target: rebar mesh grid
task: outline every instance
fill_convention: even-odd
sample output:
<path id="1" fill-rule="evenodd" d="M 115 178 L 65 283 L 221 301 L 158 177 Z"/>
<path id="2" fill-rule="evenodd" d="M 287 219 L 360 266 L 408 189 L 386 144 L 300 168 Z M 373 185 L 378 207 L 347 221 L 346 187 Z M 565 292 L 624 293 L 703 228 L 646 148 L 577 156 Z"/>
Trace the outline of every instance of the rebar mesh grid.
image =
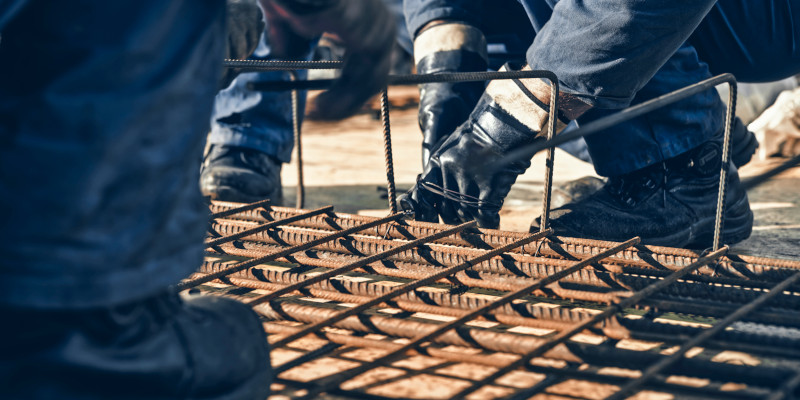
<path id="1" fill-rule="evenodd" d="M 213 201 L 206 260 L 200 271 L 180 287 L 235 297 L 251 305 L 261 315 L 272 346 L 273 365 L 278 375 L 276 392 L 294 398 L 575 398 L 793 398 L 800 374 L 800 262 L 730 254 L 726 246 L 713 253 L 640 245 L 637 238 L 621 243 L 551 236 L 549 231 L 532 234 L 478 229 L 471 223 L 454 226 L 408 221 L 395 217 L 377 218 L 334 213 L 331 207 L 310 211 L 270 206 L 266 201 L 253 206 Z"/>

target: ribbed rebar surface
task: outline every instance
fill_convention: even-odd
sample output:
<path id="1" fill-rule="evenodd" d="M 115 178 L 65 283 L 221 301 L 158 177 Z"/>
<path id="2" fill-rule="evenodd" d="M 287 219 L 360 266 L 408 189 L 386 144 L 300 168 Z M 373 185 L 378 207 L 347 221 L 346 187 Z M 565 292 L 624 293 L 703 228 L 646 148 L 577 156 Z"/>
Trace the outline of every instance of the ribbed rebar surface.
<path id="1" fill-rule="evenodd" d="M 272 349 L 272 362 L 278 376 L 273 391 L 290 398 L 496 398 L 682 398 L 769 399 L 796 398 L 800 363 L 800 262 L 733 254 L 725 247 L 708 255 L 690 250 L 638 245 L 638 237 L 622 243 L 551 236 L 549 231 L 533 234 L 480 229 L 471 224 L 455 226 L 339 214 L 328 207 L 312 211 L 273 207 L 266 201 L 252 206 L 214 201 L 205 262 L 196 274 L 177 287 L 241 299 L 261 315 Z"/>

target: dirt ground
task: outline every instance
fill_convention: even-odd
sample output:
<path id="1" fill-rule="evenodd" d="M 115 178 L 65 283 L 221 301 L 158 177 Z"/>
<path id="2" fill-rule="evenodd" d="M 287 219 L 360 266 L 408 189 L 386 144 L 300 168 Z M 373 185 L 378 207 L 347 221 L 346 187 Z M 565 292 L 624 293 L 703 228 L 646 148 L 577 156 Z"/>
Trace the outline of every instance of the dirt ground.
<path id="1" fill-rule="evenodd" d="M 386 177 L 383 149 L 382 124 L 375 104 L 371 113 L 365 113 L 337 123 L 326 123 L 308 120 L 303 127 L 302 140 L 305 188 L 305 209 L 334 204 L 337 211 L 377 216 L 387 215 L 388 207 L 386 196 Z M 734 247 L 736 252 L 780 258 L 798 258 L 800 251 L 800 168 L 794 168 L 749 192 L 751 206 L 755 214 L 755 224 L 752 237 Z M 396 185 L 400 194 L 412 186 L 421 170 L 420 132 L 417 123 L 417 87 L 391 87 L 388 93 L 392 104 L 391 119 L 392 143 Z M 527 231 L 530 222 L 542 212 L 542 184 L 544 176 L 544 152 L 534 156 L 531 168 L 515 183 L 501 213 L 500 229 L 511 231 Z M 579 178 L 595 175 L 593 166 L 557 149 L 555 158 L 553 207 L 557 207 L 568 200 L 559 192 L 559 186 Z M 296 155 L 291 164 L 284 166 L 282 175 L 284 187 L 285 205 L 295 206 L 297 182 Z M 771 159 L 766 161 L 753 161 L 740 170 L 742 178 L 756 175 L 785 160 Z"/>

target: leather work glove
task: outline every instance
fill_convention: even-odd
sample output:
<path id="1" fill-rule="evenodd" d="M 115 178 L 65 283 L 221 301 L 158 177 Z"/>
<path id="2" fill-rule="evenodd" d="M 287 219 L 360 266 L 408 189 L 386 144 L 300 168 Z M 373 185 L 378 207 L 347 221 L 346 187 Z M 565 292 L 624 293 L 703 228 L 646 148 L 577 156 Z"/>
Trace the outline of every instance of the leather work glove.
<path id="1" fill-rule="evenodd" d="M 340 76 L 331 88 L 317 96 L 309 111 L 314 116 L 321 119 L 335 119 L 347 117 L 358 111 L 363 103 L 380 90 L 385 87 L 391 63 L 391 54 L 395 41 L 396 27 L 394 18 L 381 0 L 259 0 L 268 16 L 268 22 L 274 26 L 281 22 L 288 24 L 294 32 L 307 38 L 313 38 L 325 32 L 335 35 L 346 47 L 344 64 Z M 290 49 L 286 47 L 290 43 L 272 38 L 271 43 L 276 54 L 288 54 Z"/>
<path id="2" fill-rule="evenodd" d="M 397 200 L 404 211 L 414 214 L 415 219 L 430 222 L 438 222 L 439 215 L 446 224 L 457 224 L 475 219 L 482 228 L 497 228 L 499 224 L 499 212 L 511 187 L 516 180 L 530 165 L 531 153 L 529 157 L 508 162 L 504 156 L 513 150 L 531 144 L 545 135 L 549 123 L 548 106 L 541 99 L 549 99 L 550 86 L 542 80 L 532 78 L 524 83 L 518 80 L 496 80 L 491 82 L 468 119 L 449 136 L 438 144 L 423 172 L 412 189 Z M 556 122 L 556 132 L 562 130 L 568 122 L 587 110 L 589 106 L 574 98 L 570 109 L 577 112 L 564 113 Z"/>
<path id="3" fill-rule="evenodd" d="M 424 74 L 459 72 L 482 72 L 488 69 L 488 57 L 486 40 L 482 32 L 476 27 L 458 22 L 441 22 L 425 28 L 416 36 L 414 43 L 414 51 L 417 73 Z M 419 125 L 423 134 L 422 153 L 422 161 L 423 167 L 427 164 L 433 148 L 439 140 L 453 132 L 459 125 L 465 121 L 477 103 L 485 88 L 484 82 L 460 82 L 456 83 L 431 83 L 420 85 Z"/>

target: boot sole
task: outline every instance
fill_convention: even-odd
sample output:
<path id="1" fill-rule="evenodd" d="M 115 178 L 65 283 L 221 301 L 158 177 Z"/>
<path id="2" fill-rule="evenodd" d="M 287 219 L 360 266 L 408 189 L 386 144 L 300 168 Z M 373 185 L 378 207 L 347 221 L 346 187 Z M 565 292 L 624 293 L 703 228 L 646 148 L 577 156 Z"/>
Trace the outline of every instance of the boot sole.
<path id="1" fill-rule="evenodd" d="M 230 186 L 220 185 L 209 188 L 204 188 L 203 195 L 209 197 L 213 200 L 247 203 L 251 203 L 263 200 L 267 198 L 271 200 L 271 205 L 279 206 L 283 203 L 282 190 L 278 190 L 265 197 L 251 196 L 244 194 L 239 190 Z"/>

